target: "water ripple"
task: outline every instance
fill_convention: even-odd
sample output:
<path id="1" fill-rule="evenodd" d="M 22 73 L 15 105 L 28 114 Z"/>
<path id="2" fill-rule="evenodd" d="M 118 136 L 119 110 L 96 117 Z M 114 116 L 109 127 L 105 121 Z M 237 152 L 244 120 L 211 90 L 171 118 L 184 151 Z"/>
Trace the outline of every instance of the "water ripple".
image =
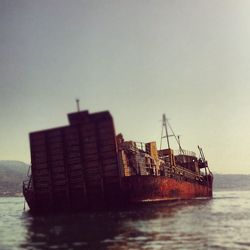
<path id="1" fill-rule="evenodd" d="M 181 201 L 168 203 L 148 204 L 143 207 L 126 211 L 113 213 L 109 212 L 84 214 L 63 215 L 49 216 L 45 217 L 41 216 L 32 216 L 26 212 L 22 213 L 23 205 L 23 198 L 0 198 L 0 207 L 1 211 L 0 226 L 0 234 L 1 238 L 0 247 L 1 250 L 37 250 L 58 249 L 63 250 L 106 249 L 110 250 L 153 249 L 216 249 L 220 250 L 227 249 L 232 249 L 241 250 L 250 249 L 250 243 L 249 239 L 250 231 L 250 192 L 233 191 L 215 192 L 215 198 L 211 200 L 199 200 Z"/>

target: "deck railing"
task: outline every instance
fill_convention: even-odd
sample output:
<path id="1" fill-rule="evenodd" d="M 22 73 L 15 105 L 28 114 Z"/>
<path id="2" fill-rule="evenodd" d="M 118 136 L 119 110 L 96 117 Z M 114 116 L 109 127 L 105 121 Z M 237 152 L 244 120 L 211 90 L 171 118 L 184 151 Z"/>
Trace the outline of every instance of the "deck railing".
<path id="1" fill-rule="evenodd" d="M 187 150 L 175 150 L 174 153 L 174 155 L 184 155 L 193 157 L 197 157 L 196 156 L 195 152 Z"/>
<path id="2" fill-rule="evenodd" d="M 31 191 L 33 188 L 32 181 L 31 166 L 30 166 L 28 170 L 27 175 L 28 179 L 24 181 L 23 182 L 23 192 L 26 193 L 29 191 Z"/>
<path id="3" fill-rule="evenodd" d="M 28 179 L 24 181 L 23 182 L 23 191 L 26 192 L 31 191 L 33 189 L 32 182 L 32 176 L 30 176 L 29 179 Z"/>

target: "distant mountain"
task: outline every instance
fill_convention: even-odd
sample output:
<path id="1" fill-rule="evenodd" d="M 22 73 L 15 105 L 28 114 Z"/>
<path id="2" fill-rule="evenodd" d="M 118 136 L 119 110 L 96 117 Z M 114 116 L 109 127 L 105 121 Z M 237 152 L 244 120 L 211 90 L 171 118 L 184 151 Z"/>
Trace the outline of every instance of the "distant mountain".
<path id="1" fill-rule="evenodd" d="M 23 180 L 27 179 L 27 170 L 28 172 L 29 165 L 19 161 L 0 161 L 0 196 L 12 196 L 21 195 L 22 191 L 22 184 Z"/>
<path id="2" fill-rule="evenodd" d="M 250 175 L 232 174 L 214 174 L 214 190 L 250 190 Z"/>

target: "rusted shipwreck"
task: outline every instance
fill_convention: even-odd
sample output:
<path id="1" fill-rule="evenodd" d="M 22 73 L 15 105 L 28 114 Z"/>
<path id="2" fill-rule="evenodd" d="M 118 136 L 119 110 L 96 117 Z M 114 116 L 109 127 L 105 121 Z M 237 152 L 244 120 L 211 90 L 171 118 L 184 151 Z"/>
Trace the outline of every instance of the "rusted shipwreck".
<path id="1" fill-rule="evenodd" d="M 89 210 L 122 208 L 135 203 L 177 199 L 188 199 L 196 197 L 212 197 L 213 176 L 209 169 L 201 148 L 200 149 L 200 158 L 196 157 L 194 153 L 182 150 L 177 136 L 176 138 L 179 145 L 179 152 L 175 153 L 170 147 L 169 142 L 168 125 L 165 116 L 163 116 L 163 127 L 162 138 L 167 138 L 168 145 L 166 149 L 157 150 L 156 142 L 140 143 L 124 140 L 122 134 L 116 135 L 112 116 L 108 111 L 93 113 L 86 111 L 80 111 L 68 114 L 69 125 L 30 133 L 31 170 L 28 179 L 23 184 L 23 194 L 31 212 L 81 211 Z"/>

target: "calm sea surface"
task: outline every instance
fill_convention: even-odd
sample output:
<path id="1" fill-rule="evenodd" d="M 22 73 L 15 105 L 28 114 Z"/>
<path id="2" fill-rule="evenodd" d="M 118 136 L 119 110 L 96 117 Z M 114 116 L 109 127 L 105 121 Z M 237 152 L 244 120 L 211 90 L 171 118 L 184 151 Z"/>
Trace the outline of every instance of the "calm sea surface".
<path id="1" fill-rule="evenodd" d="M 80 214 L 70 215 L 61 215 L 46 217 L 33 217 L 27 212 L 23 212 L 23 198 L 0 198 L 0 250 L 29 249 L 39 250 L 52 249 L 115 249 L 119 250 L 128 249 L 243 249 L 250 249 L 250 191 L 222 191 L 214 193 L 214 199 L 208 200 L 199 200 L 183 201 L 168 203 L 152 204 L 125 212 Z"/>

